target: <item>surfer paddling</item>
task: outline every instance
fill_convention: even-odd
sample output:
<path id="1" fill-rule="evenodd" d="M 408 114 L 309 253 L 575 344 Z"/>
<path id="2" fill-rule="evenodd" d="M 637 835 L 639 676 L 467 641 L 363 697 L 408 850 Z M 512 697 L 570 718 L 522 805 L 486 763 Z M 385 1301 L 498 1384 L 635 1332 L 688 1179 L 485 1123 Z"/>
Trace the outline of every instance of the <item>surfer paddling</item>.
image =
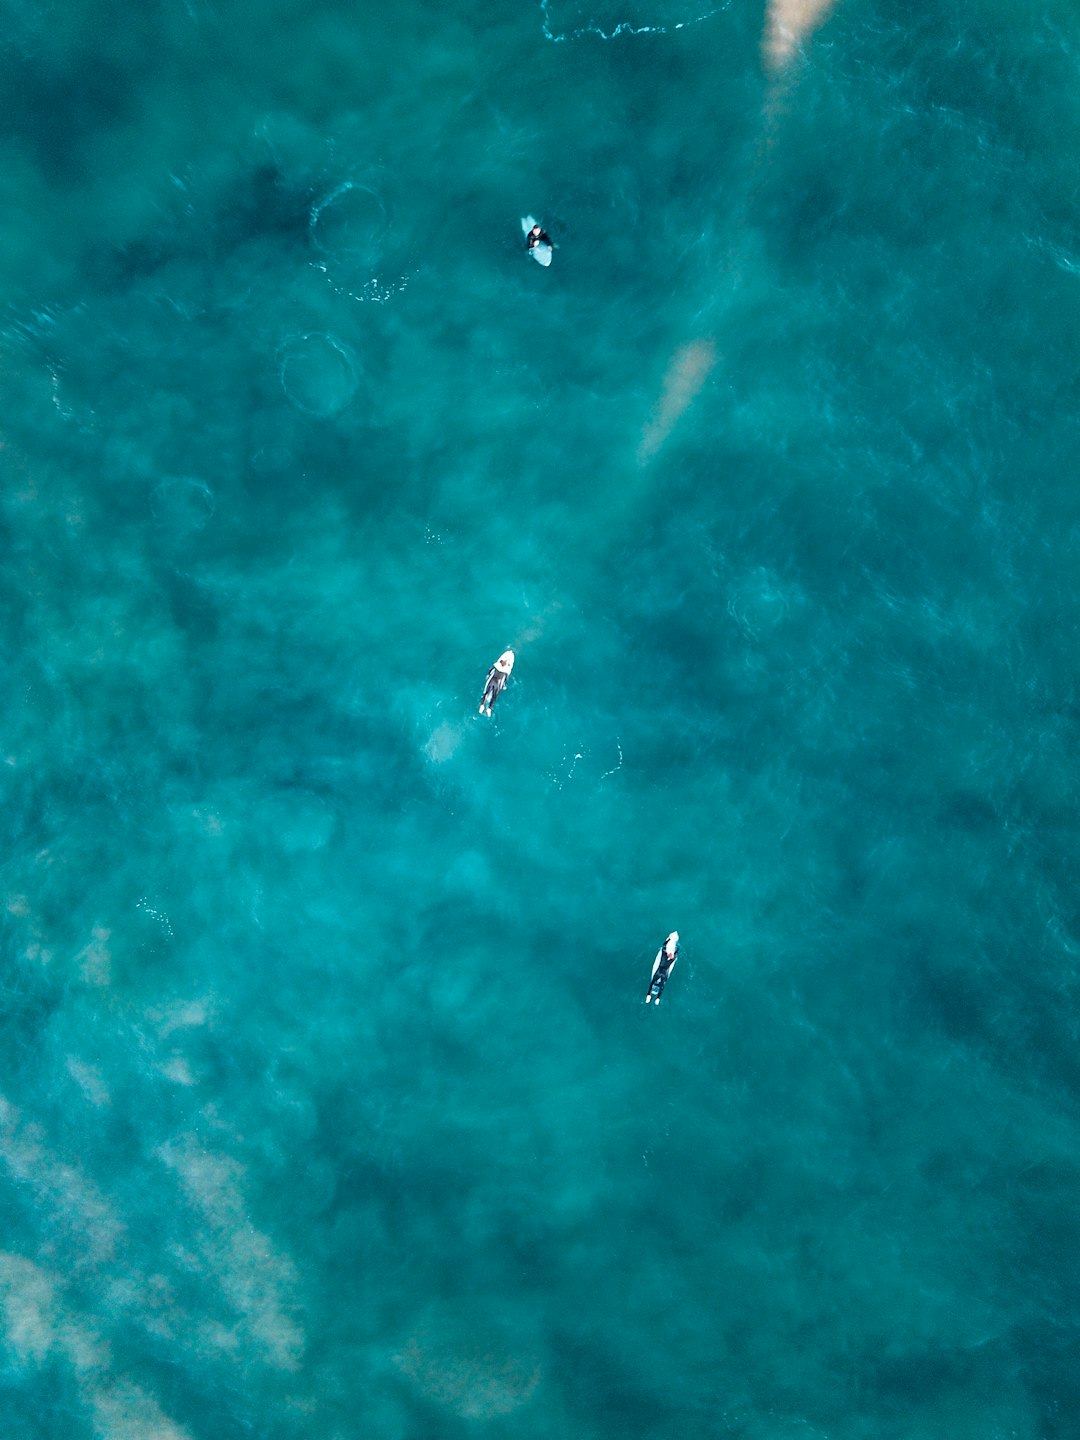
<path id="1" fill-rule="evenodd" d="M 654 961 L 649 989 L 645 998 L 645 1004 L 654 1001 L 658 1005 L 668 978 L 674 968 L 678 955 L 679 932 L 675 931 L 668 935 Z"/>
<path id="2" fill-rule="evenodd" d="M 494 704 L 505 686 L 514 666 L 515 655 L 511 649 L 503 652 L 489 671 L 486 678 L 485 686 L 478 713 L 491 715 Z"/>

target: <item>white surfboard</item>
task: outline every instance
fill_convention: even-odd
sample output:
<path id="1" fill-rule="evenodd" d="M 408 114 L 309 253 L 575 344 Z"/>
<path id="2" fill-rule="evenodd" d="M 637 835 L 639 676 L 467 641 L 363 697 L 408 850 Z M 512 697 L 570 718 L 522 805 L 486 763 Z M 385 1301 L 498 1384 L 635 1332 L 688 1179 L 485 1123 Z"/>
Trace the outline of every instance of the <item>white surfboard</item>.
<path id="1" fill-rule="evenodd" d="M 529 254 L 541 265 L 546 268 L 551 264 L 553 252 L 552 248 L 549 244 L 541 242 L 531 248 Z M 522 230 L 527 237 L 532 228 L 538 223 L 533 216 L 526 216 L 521 219 Z"/>

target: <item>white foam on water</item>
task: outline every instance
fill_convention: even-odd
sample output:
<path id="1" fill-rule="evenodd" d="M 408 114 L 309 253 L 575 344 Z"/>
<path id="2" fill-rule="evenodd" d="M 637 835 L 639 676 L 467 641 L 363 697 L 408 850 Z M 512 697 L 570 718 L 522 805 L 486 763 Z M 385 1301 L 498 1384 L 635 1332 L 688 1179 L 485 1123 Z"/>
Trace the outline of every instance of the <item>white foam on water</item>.
<path id="1" fill-rule="evenodd" d="M 550 773 L 548 777 L 557 790 L 561 791 L 573 778 L 579 761 L 585 759 L 585 752 L 576 750 L 566 750 L 559 765 Z"/>
<path id="2" fill-rule="evenodd" d="M 386 267 L 390 218 L 385 203 L 377 191 L 357 181 L 347 180 L 337 185 L 312 205 L 309 215 L 309 230 L 313 246 L 326 258 L 308 263 L 323 275 L 336 295 L 362 303 L 383 304 L 406 289 L 415 270 L 402 273 L 378 273 Z M 362 280 L 356 271 L 367 274 Z"/>
<path id="3" fill-rule="evenodd" d="M 165 935 L 169 938 L 174 938 L 173 928 L 167 914 L 150 904 L 149 900 L 145 896 L 136 901 L 136 908 L 158 923 Z"/>
<path id="4" fill-rule="evenodd" d="M 334 293 L 343 298 L 347 298 L 363 303 L 385 304 L 396 295 L 401 293 L 407 289 L 410 278 L 409 271 L 386 281 L 381 276 L 373 276 L 356 289 L 336 283 L 332 276 L 328 265 L 322 262 L 309 262 L 313 268 L 323 274 Z"/>
<path id="5" fill-rule="evenodd" d="M 607 42 L 624 36 L 665 35 L 701 24 L 726 10 L 729 2 L 685 19 L 664 24 L 649 24 L 637 25 L 628 20 L 617 23 L 611 30 L 605 30 L 601 24 L 589 23 L 561 31 L 552 28 L 551 0 L 540 0 L 543 33 L 546 39 L 553 43 L 560 43 L 592 36 Z"/>

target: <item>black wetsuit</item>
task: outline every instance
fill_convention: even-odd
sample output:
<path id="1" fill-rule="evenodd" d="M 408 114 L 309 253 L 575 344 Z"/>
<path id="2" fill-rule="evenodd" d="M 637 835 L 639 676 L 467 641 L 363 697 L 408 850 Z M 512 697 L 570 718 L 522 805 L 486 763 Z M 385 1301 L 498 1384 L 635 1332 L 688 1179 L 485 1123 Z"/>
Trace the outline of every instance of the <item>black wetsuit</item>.
<path id="1" fill-rule="evenodd" d="M 651 979 L 648 994 L 658 1001 L 669 978 L 670 972 L 678 957 L 678 946 L 670 957 L 662 949 L 660 961 Z"/>
<path id="2" fill-rule="evenodd" d="M 481 705 L 491 709 L 505 686 L 508 678 L 508 674 L 497 667 L 493 666 L 487 676 Z"/>
<path id="3" fill-rule="evenodd" d="M 546 244 L 550 249 L 551 245 L 550 237 L 541 229 L 538 234 L 530 232 L 528 236 L 528 249 L 530 250 L 541 244 Z"/>

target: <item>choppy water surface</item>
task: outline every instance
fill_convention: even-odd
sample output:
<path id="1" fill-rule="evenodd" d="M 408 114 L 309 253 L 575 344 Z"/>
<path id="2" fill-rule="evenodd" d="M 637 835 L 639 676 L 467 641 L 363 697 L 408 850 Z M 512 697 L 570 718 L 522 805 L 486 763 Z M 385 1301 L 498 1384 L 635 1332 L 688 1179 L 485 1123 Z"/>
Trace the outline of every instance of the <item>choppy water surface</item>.
<path id="1" fill-rule="evenodd" d="M 448 7 L 22 0 L 3 12 L 0 356 L 3 532 L 3 1024 L 0 1078 L 0 1354 L 12 1440 L 416 1440 L 432 1436 L 775 1440 L 1070 1440 L 1080 1414 L 1077 756 L 1080 29 L 1072 6 L 938 5 L 567 0 Z M 658 1013 L 641 1004 L 654 949 L 677 926 L 684 950 Z M 475 715 L 485 671 L 507 645 L 518 664 L 491 721 Z M 546 272 L 524 254 L 519 217 L 533 213 L 558 246 Z"/>

